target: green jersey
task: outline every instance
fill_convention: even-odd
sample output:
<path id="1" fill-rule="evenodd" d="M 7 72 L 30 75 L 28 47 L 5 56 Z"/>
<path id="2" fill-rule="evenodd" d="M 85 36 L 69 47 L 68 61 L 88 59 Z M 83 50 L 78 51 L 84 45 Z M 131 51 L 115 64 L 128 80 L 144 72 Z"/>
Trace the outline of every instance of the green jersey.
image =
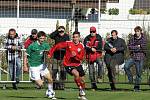
<path id="1" fill-rule="evenodd" d="M 49 50 L 50 48 L 48 43 L 44 42 L 42 44 L 38 44 L 40 43 L 37 41 L 33 43 L 28 47 L 26 53 L 27 51 L 28 58 L 28 62 L 30 67 L 36 67 L 42 64 L 43 64 L 44 58 L 44 52 L 45 50 Z"/>

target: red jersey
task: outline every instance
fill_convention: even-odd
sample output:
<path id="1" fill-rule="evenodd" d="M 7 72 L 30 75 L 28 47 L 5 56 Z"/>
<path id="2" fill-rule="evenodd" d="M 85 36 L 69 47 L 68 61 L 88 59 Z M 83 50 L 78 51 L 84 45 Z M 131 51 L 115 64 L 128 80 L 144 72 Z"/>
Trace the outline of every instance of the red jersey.
<path id="1" fill-rule="evenodd" d="M 66 48 L 66 54 L 65 54 L 63 62 L 64 66 L 72 66 L 76 67 L 80 65 L 84 57 L 84 47 L 82 43 L 75 44 L 75 43 L 71 41 L 67 41 L 65 42 L 61 42 L 57 44 L 53 47 L 50 49 L 48 56 L 51 57 L 52 57 L 53 54 L 55 50 L 58 50 L 62 48 Z M 73 57 L 72 52 L 75 52 L 76 55 L 74 56 Z"/>
<path id="2" fill-rule="evenodd" d="M 29 36 L 24 43 L 24 48 L 27 49 L 29 45 L 33 43 L 35 40 L 32 40 Z"/>

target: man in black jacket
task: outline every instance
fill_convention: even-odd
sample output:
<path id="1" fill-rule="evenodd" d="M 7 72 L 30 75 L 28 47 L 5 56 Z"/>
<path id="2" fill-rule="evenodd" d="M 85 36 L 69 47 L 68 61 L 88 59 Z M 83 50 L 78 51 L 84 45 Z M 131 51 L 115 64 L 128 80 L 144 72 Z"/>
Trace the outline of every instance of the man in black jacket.
<path id="1" fill-rule="evenodd" d="M 112 30 L 111 33 L 112 37 L 108 39 L 104 47 L 105 52 L 106 51 L 105 55 L 104 60 L 106 64 L 106 66 L 108 70 L 108 77 L 110 82 L 111 90 L 116 90 L 115 83 L 115 67 L 116 65 L 120 65 L 124 63 L 124 51 L 126 50 L 126 46 L 125 41 L 117 36 L 118 32 L 116 30 Z"/>
<path id="2" fill-rule="evenodd" d="M 89 72 L 89 76 L 91 81 L 91 88 L 95 90 L 96 88 L 97 90 L 96 80 L 95 76 L 99 76 L 96 78 L 100 78 L 101 80 L 102 76 L 102 64 L 99 59 L 102 55 L 102 39 L 100 35 L 98 33 L 97 35 L 96 28 L 92 26 L 91 28 L 90 26 L 90 33 L 89 35 L 85 37 L 84 41 L 84 45 L 86 50 L 86 59 L 88 63 Z M 98 69 L 98 75 L 96 75 L 97 73 L 96 74 L 96 69 Z M 98 66 L 94 66 L 94 63 L 98 64 L 96 65 Z"/>
<path id="3" fill-rule="evenodd" d="M 58 50 L 54 52 L 54 57 L 53 72 L 53 79 L 54 81 L 58 80 L 57 78 L 59 77 L 59 81 L 63 81 L 66 80 L 66 72 L 62 64 L 62 61 L 66 51 L 65 49 L 60 49 L 62 50 Z M 70 40 L 69 39 L 69 35 L 67 34 L 65 34 L 65 27 L 63 26 L 59 26 L 59 27 L 56 31 L 52 32 L 49 36 L 50 36 L 50 38 L 55 40 L 55 44 L 66 41 Z M 54 84 L 54 89 L 64 89 L 64 83 L 60 82 L 57 83 L 57 82 L 52 83 Z"/>

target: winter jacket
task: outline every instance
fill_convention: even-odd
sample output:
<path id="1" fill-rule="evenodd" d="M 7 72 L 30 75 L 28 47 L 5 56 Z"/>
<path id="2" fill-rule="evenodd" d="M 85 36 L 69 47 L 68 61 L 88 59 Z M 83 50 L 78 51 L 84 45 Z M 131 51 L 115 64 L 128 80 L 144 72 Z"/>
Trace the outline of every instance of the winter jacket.
<path id="1" fill-rule="evenodd" d="M 104 58 L 104 62 L 105 60 L 106 65 L 109 65 L 112 59 L 116 60 L 117 64 L 120 65 L 124 63 L 124 53 L 126 49 L 126 45 L 124 40 L 121 38 L 117 37 L 117 39 L 113 39 L 111 36 L 110 40 L 109 38 L 105 44 L 104 49 L 106 52 Z M 117 49 L 116 53 L 113 53 L 111 50 L 111 48 L 116 48 Z"/>
<path id="2" fill-rule="evenodd" d="M 86 51 L 86 60 L 91 63 L 92 63 L 98 59 L 98 58 L 102 56 L 102 51 L 101 53 L 102 49 L 102 39 L 100 35 L 99 34 L 95 34 L 97 35 L 93 37 L 94 36 L 88 35 L 84 40 L 84 44 Z M 94 48 L 98 51 L 94 52 L 92 51 L 92 48 Z"/>
<path id="3" fill-rule="evenodd" d="M 26 40 L 24 43 L 24 48 L 27 49 L 29 45 L 36 41 L 38 39 L 32 39 L 34 38 L 30 35 Z"/>
<path id="4" fill-rule="evenodd" d="M 4 42 L 4 46 L 6 46 L 3 48 L 7 49 L 6 54 L 7 54 L 6 58 L 7 56 L 7 60 L 12 61 L 16 58 L 19 57 L 20 59 L 21 55 L 21 50 L 23 47 L 22 42 L 20 38 L 20 36 L 19 38 L 17 33 L 16 36 L 13 38 L 12 38 L 8 35 L 5 40 Z M 13 51 L 12 46 L 16 46 L 16 50 L 14 50 Z"/>

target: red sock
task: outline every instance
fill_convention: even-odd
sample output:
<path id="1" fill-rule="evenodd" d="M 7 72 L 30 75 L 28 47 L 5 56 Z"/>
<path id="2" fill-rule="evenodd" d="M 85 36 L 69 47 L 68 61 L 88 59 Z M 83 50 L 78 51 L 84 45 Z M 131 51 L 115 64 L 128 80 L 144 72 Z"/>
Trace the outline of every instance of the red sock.
<path id="1" fill-rule="evenodd" d="M 85 88 L 85 83 L 86 82 L 82 81 L 82 86 L 84 90 Z"/>
<path id="2" fill-rule="evenodd" d="M 86 88 L 85 87 L 85 83 L 83 82 L 82 82 L 81 78 L 75 78 L 74 80 L 79 88 L 82 89 Z"/>

